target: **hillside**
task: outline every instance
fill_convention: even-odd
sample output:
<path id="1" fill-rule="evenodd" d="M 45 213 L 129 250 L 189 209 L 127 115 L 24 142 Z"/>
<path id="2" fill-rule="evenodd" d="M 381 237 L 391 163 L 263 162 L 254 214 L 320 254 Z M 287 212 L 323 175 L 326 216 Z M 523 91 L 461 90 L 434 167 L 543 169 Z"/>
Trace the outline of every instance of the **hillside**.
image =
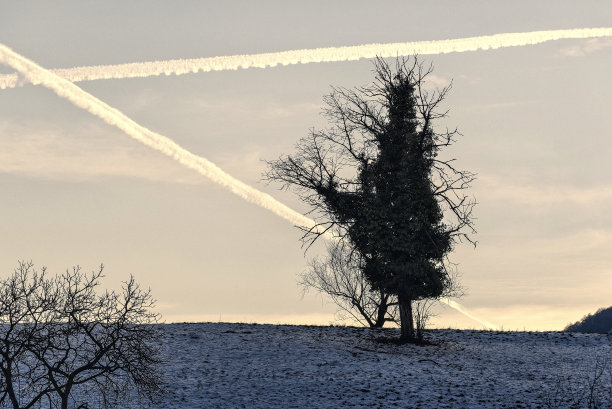
<path id="1" fill-rule="evenodd" d="M 427 337 L 439 344 L 427 346 L 397 345 L 379 340 L 399 336 L 396 329 L 377 331 L 364 328 L 203 323 L 165 325 L 164 353 L 170 364 L 167 369 L 169 392 L 157 408 L 342 408 L 346 407 L 401 408 L 530 408 L 569 407 L 572 398 L 577 398 L 586 386 L 585 381 L 610 351 L 612 336 L 593 334 L 471 331 L 465 330 L 431 330 Z M 612 386 L 609 375 L 597 390 L 608 397 L 612 397 Z M 558 398 L 567 402 L 557 405 L 551 398 Z M 563 398 L 563 391 L 574 390 Z"/>
<path id="2" fill-rule="evenodd" d="M 570 332 L 595 333 L 601 333 L 603 334 L 612 332 L 612 307 L 607 308 L 601 308 L 594 314 L 590 314 L 584 317 L 576 323 L 568 325 L 564 330 Z"/>

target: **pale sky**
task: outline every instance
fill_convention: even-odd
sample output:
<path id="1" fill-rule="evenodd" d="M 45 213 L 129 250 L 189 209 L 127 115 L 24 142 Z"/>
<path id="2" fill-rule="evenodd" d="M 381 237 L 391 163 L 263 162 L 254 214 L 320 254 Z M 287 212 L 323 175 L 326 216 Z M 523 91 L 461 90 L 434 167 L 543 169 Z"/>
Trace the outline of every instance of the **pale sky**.
<path id="1" fill-rule="evenodd" d="M 333 320 L 334 307 L 313 292 L 303 297 L 296 278 L 306 265 L 298 230 L 272 213 L 244 201 L 192 171 L 141 144 L 42 87 L 27 85 L 0 91 L 0 273 L 6 278 L 23 258 L 57 273 L 77 263 L 89 271 L 105 263 L 105 286 L 114 287 L 131 274 L 158 299 L 158 310 L 166 321 L 227 321 L 309 323 L 326 324 Z M 594 310 L 612 305 L 612 181 L 611 158 L 612 38 L 556 41 L 539 45 L 422 57 L 435 65 L 435 83 L 454 82 L 447 104 L 451 116 L 438 126 L 458 127 L 463 135 L 448 152 L 462 167 L 480 175 L 472 190 L 480 205 L 475 209 L 478 247 L 458 246 L 451 259 L 459 264 L 466 295 L 458 301 L 475 314 L 506 329 L 558 329 Z M 612 26 L 612 4 L 608 1 L 553 1 L 503 1 L 371 2 L 361 1 L 257 2 L 65 1 L 53 3 L 0 1 L 0 42 L 46 68 L 52 68 L 281 51 L 305 48 L 458 38 L 499 33 Z M 297 210 L 306 210 L 292 194 L 261 182 L 264 161 L 292 152 L 295 142 L 313 127 L 324 127 L 321 98 L 334 86 L 358 86 L 372 81 L 371 61 L 314 64 L 133 79 L 91 81 L 76 84 L 141 124 L 168 137 L 194 153 L 212 160 L 228 173 L 268 193 Z M 482 328 L 479 324 L 448 308 L 440 308 L 434 324 L 441 327 Z M 306 256 L 316 256 L 322 248 L 313 248 Z M 0 66 L 0 74 L 13 72 Z"/>

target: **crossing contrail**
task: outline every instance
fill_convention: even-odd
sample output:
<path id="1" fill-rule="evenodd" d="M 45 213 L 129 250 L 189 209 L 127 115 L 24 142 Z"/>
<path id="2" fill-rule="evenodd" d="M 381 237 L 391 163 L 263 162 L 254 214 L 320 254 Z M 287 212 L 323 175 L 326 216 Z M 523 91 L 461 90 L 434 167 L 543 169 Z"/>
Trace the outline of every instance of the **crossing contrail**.
<path id="1" fill-rule="evenodd" d="M 485 320 L 479 318 L 474 315 L 470 312 L 464 307 L 458 303 L 454 301 L 447 298 L 441 298 L 440 301 L 445 304 L 458 311 L 468 317 L 478 322 L 486 328 L 493 330 L 497 330 L 498 328 L 497 326 Z"/>
<path id="2" fill-rule="evenodd" d="M 68 100 L 77 106 L 100 118 L 110 125 L 118 128 L 134 139 L 170 157 L 185 166 L 194 170 L 218 184 L 245 200 L 266 209 L 296 225 L 310 228 L 315 226 L 315 222 L 278 201 L 271 196 L 252 187 L 226 173 L 213 163 L 206 159 L 194 154 L 183 148 L 167 137 L 148 129 L 137 123 L 115 108 L 110 106 L 67 80 L 40 66 L 0 43 L 0 62 L 10 66 L 25 78 L 52 90 L 59 96 Z M 467 312 L 458 303 L 445 298 L 441 300 L 458 311 L 486 326 L 494 327 Z M 332 240 L 336 239 L 329 233 L 325 233 L 325 238 Z"/>
<path id="3" fill-rule="evenodd" d="M 310 228 L 314 226 L 315 222 L 297 212 L 265 193 L 260 191 L 229 175 L 209 160 L 194 154 L 183 148 L 167 137 L 146 128 L 132 120 L 121 112 L 81 89 L 69 81 L 45 69 L 28 59 L 16 53 L 4 45 L 0 43 L 0 61 L 14 69 L 26 78 L 54 91 L 58 96 L 67 99 L 75 105 L 102 119 L 107 123 L 120 129 L 131 137 L 148 146 L 172 158 L 187 167 L 191 168 L 240 197 L 270 211 L 296 225 Z"/>
<path id="4" fill-rule="evenodd" d="M 51 70 L 55 74 L 72 82 L 103 79 L 141 78 L 162 75 L 180 75 L 200 72 L 234 70 L 252 68 L 263 68 L 284 65 L 345 61 L 373 58 L 377 56 L 386 57 L 441 54 L 448 53 L 495 49 L 507 47 L 533 45 L 561 39 L 580 39 L 612 36 L 612 27 L 604 28 L 589 28 L 508 33 L 464 38 L 428 41 L 389 43 L 380 43 L 352 46 L 305 49 L 259 54 L 223 56 L 193 59 L 181 59 L 112 65 L 86 66 Z M 12 88 L 27 81 L 38 85 L 42 80 L 35 74 L 20 81 L 18 74 L 0 75 L 0 89 Z"/>

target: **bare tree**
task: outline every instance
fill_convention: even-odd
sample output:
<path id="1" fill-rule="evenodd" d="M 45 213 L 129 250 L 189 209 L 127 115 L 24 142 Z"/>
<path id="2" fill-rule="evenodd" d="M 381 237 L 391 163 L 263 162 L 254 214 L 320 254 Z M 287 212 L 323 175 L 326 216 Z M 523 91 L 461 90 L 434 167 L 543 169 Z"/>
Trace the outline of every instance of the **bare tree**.
<path id="1" fill-rule="evenodd" d="M 327 294 L 337 306 L 339 310 L 340 319 L 352 318 L 362 325 L 374 328 L 382 328 L 386 322 L 397 322 L 397 302 L 396 297 L 381 290 L 373 290 L 363 273 L 363 262 L 358 253 L 349 248 L 348 243 L 336 242 L 327 245 L 328 255 L 325 259 L 315 258 L 310 260 L 308 269 L 301 276 L 300 283 L 306 292 L 310 287 L 323 294 Z"/>
<path id="2" fill-rule="evenodd" d="M 419 342 L 423 342 L 424 336 L 424 332 L 432 316 L 431 310 L 433 306 L 439 299 L 429 298 L 425 299 L 413 301 L 413 305 L 412 307 L 414 319 L 416 336 Z"/>
<path id="3" fill-rule="evenodd" d="M 45 377 L 45 372 L 36 362 L 32 354 L 28 349 L 41 329 L 42 323 L 52 321 L 55 315 L 54 310 L 57 297 L 57 290 L 50 281 L 45 279 L 46 272 L 44 267 L 40 274 L 32 270 L 32 264 L 20 263 L 19 267 L 12 276 L 0 282 L 0 369 L 1 385 L 0 403 L 2 407 L 9 405 L 15 408 L 31 408 L 39 405 L 44 398 L 48 398 L 53 389 Z"/>
<path id="4" fill-rule="evenodd" d="M 138 399 L 154 400 L 162 391 L 160 347 L 158 342 L 161 334 L 155 324 L 159 319 L 158 314 L 151 312 L 154 302 L 149 291 L 143 291 L 131 276 L 120 292 L 106 291 L 100 295 L 97 291 L 103 268 L 86 275 L 78 266 L 55 278 L 48 278 L 45 268 L 38 274 L 31 263 L 21 262 L 14 274 L 0 283 L 0 321 L 3 325 L 0 334 L 0 370 L 3 376 L 1 402 L 8 398 L 13 408 L 28 408 L 41 406 L 45 401 L 49 407 L 68 408 L 113 407 L 122 402 Z"/>

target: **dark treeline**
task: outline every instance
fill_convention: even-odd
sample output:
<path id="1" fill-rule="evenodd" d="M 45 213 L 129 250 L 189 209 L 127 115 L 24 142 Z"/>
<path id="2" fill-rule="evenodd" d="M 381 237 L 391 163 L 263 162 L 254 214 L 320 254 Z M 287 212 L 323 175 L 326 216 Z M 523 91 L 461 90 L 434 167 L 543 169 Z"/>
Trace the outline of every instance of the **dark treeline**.
<path id="1" fill-rule="evenodd" d="M 612 306 L 607 308 L 601 308 L 594 314 L 588 314 L 580 320 L 573 324 L 568 325 L 565 329 L 565 331 L 572 332 L 595 333 L 612 333 Z"/>

